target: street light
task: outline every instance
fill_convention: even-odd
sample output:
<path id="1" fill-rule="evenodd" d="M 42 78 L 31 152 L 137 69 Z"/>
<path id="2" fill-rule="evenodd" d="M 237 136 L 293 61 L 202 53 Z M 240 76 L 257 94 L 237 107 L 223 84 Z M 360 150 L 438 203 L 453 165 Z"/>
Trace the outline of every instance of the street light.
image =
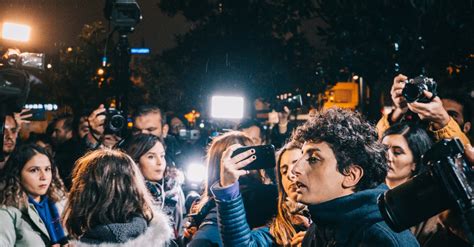
<path id="1" fill-rule="evenodd" d="M 31 31 L 31 27 L 27 25 L 5 22 L 4 24 L 3 22 L 2 33 L 2 38 L 4 39 L 22 42 L 26 42 L 29 41 Z"/>

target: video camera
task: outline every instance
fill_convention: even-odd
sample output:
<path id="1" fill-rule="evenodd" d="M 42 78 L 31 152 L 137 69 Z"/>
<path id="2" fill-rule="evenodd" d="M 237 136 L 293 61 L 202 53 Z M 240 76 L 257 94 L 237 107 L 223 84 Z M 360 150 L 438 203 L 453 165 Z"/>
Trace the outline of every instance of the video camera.
<path id="1" fill-rule="evenodd" d="M 462 216 L 464 221 L 464 227 L 472 233 L 474 229 L 474 193 L 473 189 L 474 177 L 474 171 L 464 158 L 464 149 L 462 143 L 457 139 L 451 140 L 443 140 L 437 143 L 429 150 L 424 155 L 422 159 L 422 169 L 426 170 L 409 181 L 393 189 L 387 191 L 378 198 L 378 205 L 383 217 L 387 224 L 396 232 L 400 232 L 448 209 L 453 210 Z"/>
<path id="2" fill-rule="evenodd" d="M 20 112 L 26 101 L 30 90 L 30 86 L 31 82 L 29 74 L 25 71 L 32 69 L 33 70 L 44 70 L 44 54 L 34 53 L 20 53 L 20 51 L 16 49 L 8 49 L 6 53 L 2 57 L 0 67 L 0 137 L 0 147 L 3 147 L 3 140 L 5 116 L 14 112 Z M 4 161 L 3 149 L 0 153 L 0 161 Z"/>
<path id="3" fill-rule="evenodd" d="M 107 0 L 104 9 L 104 14 L 107 19 L 110 20 L 114 27 L 118 29 L 120 33 L 121 32 L 132 32 L 137 24 L 141 21 L 142 17 L 140 8 L 138 4 L 135 0 Z"/>
<path id="4" fill-rule="evenodd" d="M 181 140 L 186 141 L 190 141 L 199 140 L 200 136 L 200 131 L 196 129 L 180 129 L 178 138 Z"/>
<path id="5" fill-rule="evenodd" d="M 279 112 L 283 112 L 285 106 L 291 111 L 302 107 L 303 105 L 303 103 L 301 95 L 294 95 L 296 96 L 292 96 L 281 98 L 275 102 L 273 107 L 275 111 Z"/>

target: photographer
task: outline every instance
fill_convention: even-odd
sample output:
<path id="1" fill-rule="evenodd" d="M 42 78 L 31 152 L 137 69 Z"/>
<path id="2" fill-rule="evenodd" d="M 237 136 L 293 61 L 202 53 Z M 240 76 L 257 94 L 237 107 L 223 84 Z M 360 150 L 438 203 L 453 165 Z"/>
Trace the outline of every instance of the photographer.
<path id="1" fill-rule="evenodd" d="M 429 91 L 423 90 L 423 97 L 430 100 L 428 103 L 423 103 L 415 101 L 409 104 L 402 93 L 408 78 L 404 75 L 400 74 L 394 78 L 393 84 L 391 90 L 391 95 L 394 106 L 393 112 L 381 118 L 377 124 L 377 127 L 379 138 L 385 130 L 392 124 L 402 120 L 408 111 L 409 110 L 418 115 L 420 119 L 429 122 L 428 131 L 433 135 L 435 142 L 444 139 L 450 139 L 456 137 L 458 137 L 464 145 L 471 142 L 463 132 L 457 122 L 446 111 L 440 98 Z"/>
<path id="2" fill-rule="evenodd" d="M 102 103 L 101 105 L 90 114 L 87 120 L 89 125 L 90 130 L 88 134 L 84 138 L 85 144 L 87 148 L 85 149 L 91 150 L 96 149 L 100 147 L 106 147 L 111 148 L 115 146 L 122 138 L 113 133 L 105 134 L 105 128 L 106 114 L 107 110 Z"/>

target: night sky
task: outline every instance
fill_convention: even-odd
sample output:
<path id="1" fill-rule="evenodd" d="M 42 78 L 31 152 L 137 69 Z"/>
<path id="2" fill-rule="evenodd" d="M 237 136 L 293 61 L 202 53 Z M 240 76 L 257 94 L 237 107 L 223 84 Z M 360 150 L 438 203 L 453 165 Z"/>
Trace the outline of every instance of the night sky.
<path id="1" fill-rule="evenodd" d="M 63 43 L 66 45 L 74 45 L 77 41 L 77 36 L 84 25 L 96 21 L 102 21 L 107 23 L 103 14 L 104 0 L 0 0 L 1 5 L 0 10 L 0 20 L 2 23 L 6 21 L 28 24 L 32 27 L 32 33 L 29 44 L 19 47 L 24 50 L 35 50 L 43 52 L 55 52 L 54 43 Z M 143 19 L 135 31 L 130 36 L 130 41 L 132 46 L 140 46 L 143 39 L 146 46 L 152 49 L 152 52 L 159 52 L 163 50 L 174 46 L 174 35 L 186 32 L 189 28 L 190 24 L 186 23 L 184 17 L 179 15 L 174 17 L 170 17 L 162 13 L 157 5 L 158 1 L 152 0 L 138 0 L 142 13 Z"/>
<path id="2" fill-rule="evenodd" d="M 28 24 L 32 27 L 32 36 L 27 44 L 19 47 L 25 50 L 34 50 L 38 52 L 54 52 L 58 49 L 54 47 L 54 43 L 62 43 L 67 46 L 74 45 L 77 41 L 77 36 L 84 25 L 97 21 L 107 22 L 104 17 L 103 12 L 105 0 L 0 0 L 0 20 L 2 23 L 6 21 Z M 131 46 L 140 46 L 143 40 L 145 41 L 145 46 L 151 48 L 153 53 L 158 53 L 175 45 L 174 36 L 188 31 L 192 24 L 186 22 L 182 15 L 178 15 L 174 17 L 170 17 L 162 13 L 157 4 L 159 0 L 138 0 L 142 12 L 143 20 L 138 25 L 136 29 L 130 36 Z M 317 20 L 303 21 L 303 29 L 311 43 L 316 47 L 322 44 L 312 28 Z"/>

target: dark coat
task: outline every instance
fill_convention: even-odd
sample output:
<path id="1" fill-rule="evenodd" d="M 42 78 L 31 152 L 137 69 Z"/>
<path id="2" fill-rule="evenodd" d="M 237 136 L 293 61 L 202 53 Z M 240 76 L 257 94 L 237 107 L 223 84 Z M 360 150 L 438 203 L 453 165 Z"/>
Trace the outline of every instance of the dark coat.
<path id="1" fill-rule="evenodd" d="M 382 246 L 386 247 L 395 246 L 406 247 L 419 246 L 418 242 L 410 231 L 406 230 L 400 233 L 396 233 L 390 229 L 383 219 L 379 210 L 377 203 L 377 197 L 389 188 L 385 185 L 381 185 L 376 188 L 362 191 L 326 202 L 315 205 L 309 206 L 309 209 L 313 223 L 308 230 L 301 246 Z"/>

